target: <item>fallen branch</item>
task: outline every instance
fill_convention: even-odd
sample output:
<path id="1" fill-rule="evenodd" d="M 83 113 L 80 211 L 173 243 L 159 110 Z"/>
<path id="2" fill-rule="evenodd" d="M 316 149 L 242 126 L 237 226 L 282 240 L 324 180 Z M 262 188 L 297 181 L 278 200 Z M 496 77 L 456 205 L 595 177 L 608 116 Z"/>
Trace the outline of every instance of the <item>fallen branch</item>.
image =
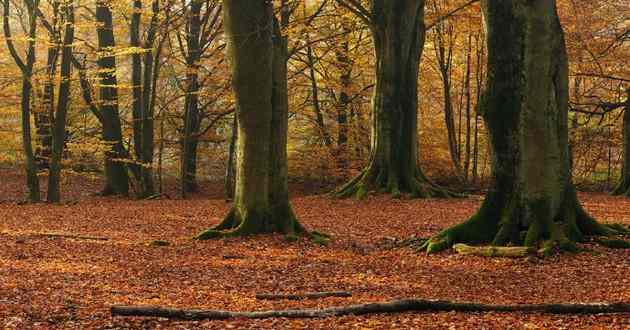
<path id="1" fill-rule="evenodd" d="M 351 293 L 344 291 L 333 291 L 331 292 L 316 292 L 297 294 L 257 294 L 255 299 L 264 300 L 292 300 L 313 299 L 317 299 L 329 297 L 351 297 Z"/>
<path id="2" fill-rule="evenodd" d="M 174 309 L 156 306 L 111 306 L 111 316 L 125 316 L 158 317 L 183 320 L 218 320 L 236 318 L 260 319 L 265 318 L 315 318 L 350 315 L 359 315 L 383 313 L 394 313 L 414 311 L 432 311 L 483 312 L 533 312 L 557 314 L 589 314 L 612 313 L 630 313 L 630 303 L 596 304 L 524 304 L 502 305 L 454 302 L 437 300 L 404 299 L 381 303 L 373 303 L 353 305 L 344 307 L 333 307 L 322 309 L 275 310 L 252 312 L 235 312 L 219 310 L 179 309 Z"/>
<path id="3" fill-rule="evenodd" d="M 524 257 L 536 254 L 536 249 L 528 247 L 516 246 L 518 247 L 510 247 L 488 246 L 471 246 L 464 244 L 455 244 L 453 247 L 454 250 L 463 255 L 471 255 L 489 257 L 506 257 L 515 258 Z"/>
<path id="4" fill-rule="evenodd" d="M 149 200 L 166 199 L 170 199 L 170 197 L 168 194 L 164 193 L 158 193 L 144 198 L 144 200 Z"/>
<path id="5" fill-rule="evenodd" d="M 38 237 L 53 238 L 65 238 L 74 239 L 87 240 L 108 241 L 109 239 L 110 238 L 102 237 L 98 237 L 86 236 L 69 234 L 49 233 L 35 233 L 30 236 Z"/>

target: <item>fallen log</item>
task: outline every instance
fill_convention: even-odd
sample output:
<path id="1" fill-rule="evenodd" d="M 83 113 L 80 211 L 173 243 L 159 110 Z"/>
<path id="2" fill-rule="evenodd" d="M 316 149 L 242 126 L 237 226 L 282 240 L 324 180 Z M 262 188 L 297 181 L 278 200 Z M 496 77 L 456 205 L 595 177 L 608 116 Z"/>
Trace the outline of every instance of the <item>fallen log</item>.
<path id="1" fill-rule="evenodd" d="M 501 257 L 518 258 L 536 254 L 536 249 L 529 247 L 520 246 L 512 247 L 488 246 L 471 246 L 464 244 L 453 244 L 453 249 L 460 254 L 465 255 L 472 255 L 488 257 Z"/>
<path id="2" fill-rule="evenodd" d="M 113 306 L 110 311 L 113 316 L 157 317 L 182 320 L 221 320 L 235 318 L 248 318 L 252 319 L 273 318 L 318 318 L 336 316 L 376 314 L 381 313 L 394 313 L 414 311 L 426 311 L 435 312 L 446 311 L 469 312 L 534 312 L 556 314 L 590 314 L 613 313 L 630 313 L 630 303 L 569 304 L 512 304 L 504 305 L 446 301 L 440 300 L 404 299 L 380 303 L 372 303 L 352 305 L 343 307 L 333 307 L 321 309 L 297 309 L 248 312 L 236 312 L 220 310 L 185 309 L 176 309 L 157 306 Z"/>
<path id="3" fill-rule="evenodd" d="M 30 235 L 35 237 L 54 238 L 65 238 L 69 239 L 90 240 L 103 241 L 107 241 L 110 239 L 106 237 L 99 237 L 87 236 L 70 234 L 52 233 L 35 233 Z"/>
<path id="4" fill-rule="evenodd" d="M 342 291 L 333 291 L 329 292 L 313 292 L 298 294 L 257 294 L 255 299 L 264 300 L 294 300 L 313 299 L 317 299 L 331 297 L 351 297 L 352 294 L 350 292 Z"/>

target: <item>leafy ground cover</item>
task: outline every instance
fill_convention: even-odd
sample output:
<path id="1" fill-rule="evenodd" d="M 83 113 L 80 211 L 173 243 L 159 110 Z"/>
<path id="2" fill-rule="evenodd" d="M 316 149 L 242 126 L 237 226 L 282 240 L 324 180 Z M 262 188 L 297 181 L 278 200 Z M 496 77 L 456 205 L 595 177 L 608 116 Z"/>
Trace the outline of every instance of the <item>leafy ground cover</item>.
<path id="1" fill-rule="evenodd" d="M 352 329 L 356 328 L 487 329 L 630 329 L 630 314 L 567 316 L 527 313 L 409 313 L 299 320 L 278 319 L 181 322 L 162 319 L 111 318 L 108 306 L 122 304 L 145 304 L 187 308 L 194 307 L 242 311 L 271 309 L 328 307 L 409 297 L 490 303 L 573 303 L 630 301 L 630 250 L 615 250 L 592 244 L 582 244 L 589 251 L 574 255 L 566 254 L 531 260 L 462 256 L 449 252 L 428 256 L 408 248 L 391 248 L 391 238 L 426 237 L 471 215 L 480 204 L 481 197 L 451 200 L 395 200 L 388 197 L 372 196 L 365 201 L 333 200 L 321 195 L 311 195 L 296 185 L 293 206 L 302 223 L 309 228 L 328 233 L 333 238 L 327 247 L 303 239 L 289 243 L 280 236 L 229 239 L 199 242 L 191 240 L 192 236 L 221 220 L 229 208 L 218 185 L 205 185 L 204 190 L 189 200 L 166 199 L 139 201 L 89 196 L 99 187 L 98 182 L 75 176 L 65 183 L 64 192 L 68 202 L 60 205 L 18 205 L 24 195 L 22 177 L 5 171 L 0 178 L 0 327 L 12 329 L 37 328 L 93 328 L 112 329 L 141 328 L 275 328 Z M 630 200 L 601 194 L 580 194 L 586 209 L 600 220 L 630 224 Z M 263 301 L 254 299 L 258 293 L 293 293 L 348 290 L 353 296 L 297 301 Z"/>

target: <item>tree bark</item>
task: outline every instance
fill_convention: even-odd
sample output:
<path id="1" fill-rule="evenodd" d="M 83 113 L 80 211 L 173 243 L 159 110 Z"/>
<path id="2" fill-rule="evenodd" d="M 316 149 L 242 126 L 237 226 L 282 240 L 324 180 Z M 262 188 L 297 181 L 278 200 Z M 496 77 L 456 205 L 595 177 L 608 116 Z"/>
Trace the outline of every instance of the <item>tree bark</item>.
<path id="1" fill-rule="evenodd" d="M 184 134 L 182 144 L 181 176 L 182 184 L 182 193 L 185 197 L 186 192 L 196 192 L 198 189 L 196 177 L 197 167 L 197 147 L 198 143 L 196 135 L 199 131 L 200 124 L 199 111 L 199 92 L 200 88 L 199 81 L 199 61 L 201 53 L 200 45 L 201 23 L 201 16 L 202 0 L 195 0 L 190 2 L 190 10 L 188 14 L 186 41 L 187 47 L 186 62 L 188 71 L 185 103 L 184 124 Z"/>
<path id="2" fill-rule="evenodd" d="M 129 178 L 125 164 L 122 160 L 128 158 L 128 151 L 124 148 L 118 102 L 118 84 L 116 74 L 116 59 L 112 53 L 115 46 L 115 38 L 113 28 L 112 14 L 109 7 L 111 1 L 105 0 L 99 0 L 96 4 L 96 14 L 99 57 L 97 63 L 99 70 L 98 76 L 100 83 L 100 98 L 99 107 L 102 118 L 102 139 L 112 148 L 105 153 L 105 176 L 106 182 L 102 194 L 107 195 L 118 194 L 127 196 L 129 188 Z"/>
<path id="3" fill-rule="evenodd" d="M 342 43 L 340 47 L 336 49 L 336 57 L 337 63 L 340 73 L 339 77 L 340 85 L 336 107 L 337 113 L 337 156 L 338 168 L 343 171 L 347 169 L 350 157 L 348 145 L 349 137 L 348 109 L 351 105 L 350 94 L 353 64 L 350 58 L 349 35 L 350 29 L 347 22 L 344 20 L 341 27 L 344 34 Z"/>
<path id="4" fill-rule="evenodd" d="M 60 186 L 62 159 L 66 137 L 66 121 L 70 98 L 71 73 L 73 53 L 72 45 L 74 41 L 74 5 L 72 0 L 63 4 L 65 27 L 61 53 L 60 72 L 61 81 L 59 85 L 58 97 L 55 115 L 53 125 L 52 136 L 53 140 L 48 181 L 48 188 L 47 201 L 51 203 L 55 203 L 59 202 L 61 197 Z"/>
<path id="5" fill-rule="evenodd" d="M 404 193 L 408 194 L 412 197 L 445 197 L 451 194 L 430 182 L 417 165 L 417 95 L 419 63 L 425 39 L 424 14 L 424 0 L 389 1 L 379 0 L 372 0 L 370 25 L 375 46 L 376 66 L 376 85 L 372 102 L 372 118 L 371 147 L 369 164 L 362 173 L 337 190 L 333 195 L 340 198 L 351 197 L 363 198 L 372 190 L 388 192 L 397 197 Z"/>
<path id="6" fill-rule="evenodd" d="M 615 189 L 612 194 L 617 195 L 630 197 L 630 87 L 626 91 L 627 95 L 626 100 L 626 105 L 624 109 L 623 124 L 623 159 L 621 177 L 619 183 Z"/>
<path id="7" fill-rule="evenodd" d="M 26 1 L 29 17 L 29 39 L 26 58 L 25 61 L 20 57 L 13 42 L 10 24 L 10 0 L 3 0 L 3 32 L 5 41 L 11 55 L 22 73 L 21 108 L 22 142 L 25 159 L 26 181 L 28 192 L 28 202 L 38 202 L 41 200 L 39 180 L 37 174 L 38 170 L 37 163 L 32 144 L 30 120 L 31 116 L 31 100 L 33 87 L 32 84 L 33 68 L 36 60 L 36 40 L 37 22 L 36 13 L 38 2 Z"/>
<path id="8" fill-rule="evenodd" d="M 568 141 L 568 63 L 563 31 L 557 14 L 555 1 L 541 0 L 484 0 L 482 6 L 487 29 L 488 57 L 488 75 L 487 88 L 482 99 L 482 109 L 492 146 L 493 183 L 478 213 L 462 224 L 446 229 L 425 243 L 425 247 L 429 253 L 440 251 L 458 243 L 491 243 L 497 247 L 510 244 L 541 248 L 545 254 L 555 249 L 576 250 L 574 242 L 584 240 L 585 235 L 609 235 L 619 233 L 617 229 L 598 223 L 582 209 L 571 180 Z"/>
<path id="9" fill-rule="evenodd" d="M 236 114 L 233 120 L 230 141 L 228 148 L 228 157 L 226 167 L 225 183 L 224 181 L 226 197 L 230 200 L 234 198 L 235 191 L 236 173 L 236 145 L 238 138 L 238 128 L 237 119 Z"/>
<path id="10" fill-rule="evenodd" d="M 626 313 L 630 311 L 630 304 L 626 303 L 598 304 L 520 304 L 506 305 L 443 301 L 443 300 L 404 299 L 381 303 L 372 303 L 352 305 L 344 307 L 332 307 L 321 309 L 274 310 L 253 312 L 233 312 L 221 310 L 183 309 L 166 308 L 157 306 L 114 306 L 110 309 L 112 316 L 126 316 L 159 317 L 182 320 L 222 320 L 234 318 L 262 319 L 267 318 L 312 318 L 335 317 L 350 315 L 360 315 L 425 311 L 434 312 L 533 312 L 555 314 L 591 314 L 614 313 Z"/>
<path id="11" fill-rule="evenodd" d="M 132 56 L 132 87 L 133 100 L 132 104 L 134 143 L 134 148 L 138 172 L 139 189 L 138 194 L 140 198 L 151 196 L 155 193 L 152 167 L 154 150 L 154 125 L 152 97 L 152 91 L 154 75 L 154 45 L 157 32 L 157 21 L 159 13 L 159 0 L 152 1 L 150 22 L 146 32 L 146 39 L 142 43 L 140 35 L 140 29 L 142 10 L 142 1 L 134 0 L 133 5 L 134 11 L 131 16 L 130 29 L 130 45 L 138 49 Z M 144 57 L 139 51 L 144 50 Z"/>
<path id="12" fill-rule="evenodd" d="M 288 97 L 287 88 L 287 38 L 281 35 L 280 23 L 274 20 L 272 3 L 265 0 L 233 0 L 224 2 L 224 20 L 225 30 L 228 41 L 228 56 L 231 66 L 235 98 L 238 133 L 237 146 L 237 168 L 234 206 L 221 224 L 198 235 L 196 239 L 207 239 L 234 236 L 276 232 L 288 235 L 307 234 L 296 218 L 291 208 L 288 197 L 287 168 Z M 282 23 L 288 22 L 287 6 L 281 6 Z"/>

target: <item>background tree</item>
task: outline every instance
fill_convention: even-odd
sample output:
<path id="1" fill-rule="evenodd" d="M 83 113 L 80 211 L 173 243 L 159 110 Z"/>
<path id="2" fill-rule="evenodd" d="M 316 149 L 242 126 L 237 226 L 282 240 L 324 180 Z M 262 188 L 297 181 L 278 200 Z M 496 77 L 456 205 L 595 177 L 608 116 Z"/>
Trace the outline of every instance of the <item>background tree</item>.
<path id="1" fill-rule="evenodd" d="M 374 42 L 376 62 L 376 84 L 373 96 L 371 150 L 369 164 L 362 173 L 334 193 L 338 197 L 363 197 L 371 190 L 382 190 L 398 196 L 402 193 L 407 193 L 414 197 L 427 197 L 434 196 L 445 197 L 450 195 L 447 191 L 431 183 L 422 172 L 417 163 L 417 93 L 419 64 L 425 40 L 424 11 L 424 0 L 391 1 L 371 0 L 369 10 L 358 1 L 350 1 L 338 0 L 338 2 L 363 20 L 370 28 Z"/>
<path id="2" fill-rule="evenodd" d="M 37 21 L 36 11 L 39 5 L 39 1 L 24 1 L 28 11 L 28 41 L 25 61 L 20 55 L 13 41 L 13 36 L 10 25 L 11 5 L 10 0 L 3 0 L 3 29 L 5 41 L 8 49 L 14 61 L 19 68 L 22 75 L 21 84 L 22 84 L 21 95 L 21 119 L 22 139 L 23 149 L 25 156 L 26 181 L 28 189 L 28 200 L 31 202 L 39 202 L 41 198 L 40 191 L 39 180 L 37 176 L 37 165 L 33 149 L 31 135 L 31 99 L 33 87 L 32 81 L 33 75 L 33 69 L 36 58 L 36 43 Z"/>
<path id="3" fill-rule="evenodd" d="M 61 162 L 66 140 L 66 121 L 70 100 L 71 73 L 73 53 L 74 31 L 74 5 L 73 1 L 69 1 L 60 5 L 63 11 L 63 18 L 64 28 L 63 37 L 61 45 L 60 80 L 58 90 L 58 98 L 53 120 L 52 137 L 52 150 L 49 169 L 47 201 L 53 203 L 59 202 L 61 198 L 60 188 L 61 172 Z"/>

